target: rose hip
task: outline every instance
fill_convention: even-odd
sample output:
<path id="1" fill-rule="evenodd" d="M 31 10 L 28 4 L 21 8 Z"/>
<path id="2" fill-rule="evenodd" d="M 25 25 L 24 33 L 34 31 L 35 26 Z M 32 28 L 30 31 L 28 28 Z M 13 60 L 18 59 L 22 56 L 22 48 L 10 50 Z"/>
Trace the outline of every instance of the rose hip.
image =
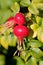
<path id="1" fill-rule="evenodd" d="M 14 18 L 14 20 L 15 24 L 22 25 L 24 24 L 25 20 L 25 15 L 24 17 L 23 13 L 17 13 Z"/>
<path id="2" fill-rule="evenodd" d="M 18 26 L 15 26 L 13 30 L 14 34 L 17 36 L 20 41 L 24 38 L 28 36 L 29 34 L 29 29 L 26 27 L 22 25 Z"/>
<path id="3" fill-rule="evenodd" d="M 9 17 L 7 21 L 9 21 L 9 22 L 13 20 L 14 18 L 15 17 L 10 17 L 10 19 Z"/>

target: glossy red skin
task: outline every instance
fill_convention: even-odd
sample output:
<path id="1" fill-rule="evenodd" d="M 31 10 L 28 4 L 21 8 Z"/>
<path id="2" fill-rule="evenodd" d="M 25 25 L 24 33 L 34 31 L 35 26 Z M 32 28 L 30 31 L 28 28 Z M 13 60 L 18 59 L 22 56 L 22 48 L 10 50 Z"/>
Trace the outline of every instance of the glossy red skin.
<path id="1" fill-rule="evenodd" d="M 21 40 L 29 35 L 29 29 L 27 27 L 23 26 L 15 26 L 13 30 L 14 34 L 18 37 L 19 40 Z"/>
<path id="2" fill-rule="evenodd" d="M 10 19 L 9 17 L 7 21 L 9 21 L 9 22 L 15 19 L 13 18 L 15 17 L 10 17 Z"/>
<path id="3" fill-rule="evenodd" d="M 17 13 L 14 18 L 15 24 L 23 25 L 25 21 L 25 16 L 21 13 Z"/>

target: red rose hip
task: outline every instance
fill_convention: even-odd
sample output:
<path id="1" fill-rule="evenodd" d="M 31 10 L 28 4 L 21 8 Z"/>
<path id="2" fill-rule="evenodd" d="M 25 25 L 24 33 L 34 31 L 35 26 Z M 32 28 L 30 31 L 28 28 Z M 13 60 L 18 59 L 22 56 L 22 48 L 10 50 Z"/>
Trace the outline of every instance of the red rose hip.
<path id="1" fill-rule="evenodd" d="M 15 24 L 14 21 L 14 17 L 10 17 L 7 19 L 7 23 L 6 21 L 5 26 L 9 28 L 10 27 L 11 27 Z"/>
<path id="2" fill-rule="evenodd" d="M 25 21 L 25 15 L 24 17 L 23 13 L 17 13 L 14 18 L 15 24 L 23 25 Z"/>
<path id="3" fill-rule="evenodd" d="M 14 18 L 15 17 L 10 17 L 10 19 L 9 17 L 7 21 L 9 21 L 9 22 L 13 20 Z"/>
<path id="4" fill-rule="evenodd" d="M 29 35 L 29 29 L 27 27 L 23 26 L 15 26 L 13 30 L 14 34 L 18 37 L 19 41 L 20 41 L 24 38 Z"/>

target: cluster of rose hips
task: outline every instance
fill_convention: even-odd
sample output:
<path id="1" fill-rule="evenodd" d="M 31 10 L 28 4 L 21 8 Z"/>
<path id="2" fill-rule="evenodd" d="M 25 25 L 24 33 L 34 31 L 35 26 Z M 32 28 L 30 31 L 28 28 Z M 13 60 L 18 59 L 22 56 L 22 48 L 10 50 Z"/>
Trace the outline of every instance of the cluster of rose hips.
<path id="1" fill-rule="evenodd" d="M 25 21 L 25 17 L 23 13 L 17 13 L 14 17 L 10 17 L 8 20 L 9 22 L 13 20 L 13 23 L 17 26 L 14 26 L 13 31 L 14 35 L 16 35 L 20 42 L 23 38 L 24 38 L 29 35 L 29 29 L 25 26 L 24 25 Z"/>
<path id="2" fill-rule="evenodd" d="M 19 41 L 18 45 L 17 45 L 17 51 L 15 51 L 14 56 L 18 52 L 18 55 L 20 55 L 20 52 L 22 48 L 21 47 L 24 47 L 25 48 L 25 45 L 23 44 L 23 39 L 29 35 L 29 28 L 28 28 L 24 25 L 25 24 L 25 17 L 23 13 L 21 13 L 20 12 L 15 15 L 15 16 L 11 17 L 7 20 L 7 22 L 5 23 L 5 27 L 7 27 L 7 30 L 8 28 L 13 26 L 13 33 L 14 33 L 14 35 L 16 35 L 17 38 L 18 38 L 18 41 Z M 19 51 L 19 52 L 18 51 Z"/>

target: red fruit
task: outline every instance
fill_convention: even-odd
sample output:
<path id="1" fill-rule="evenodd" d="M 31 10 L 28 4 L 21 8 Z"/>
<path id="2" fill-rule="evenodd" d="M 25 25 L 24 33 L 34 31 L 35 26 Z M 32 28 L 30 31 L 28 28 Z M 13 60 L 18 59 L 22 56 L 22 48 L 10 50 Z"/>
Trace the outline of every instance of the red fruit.
<path id="1" fill-rule="evenodd" d="M 24 24 L 25 20 L 25 16 L 21 13 L 17 13 L 14 18 L 15 23 L 20 25 Z"/>
<path id="2" fill-rule="evenodd" d="M 27 27 L 23 26 L 15 26 L 13 31 L 16 36 L 17 36 L 19 40 L 21 40 L 27 36 L 29 35 L 29 29 Z"/>
<path id="3" fill-rule="evenodd" d="M 9 21 L 9 22 L 15 19 L 13 18 L 15 17 L 10 17 L 10 19 L 9 17 L 7 21 Z"/>
<path id="4" fill-rule="evenodd" d="M 7 22 L 5 24 L 6 27 L 8 28 L 13 26 L 14 24 L 14 17 L 9 17 L 11 18 L 8 18 Z"/>

